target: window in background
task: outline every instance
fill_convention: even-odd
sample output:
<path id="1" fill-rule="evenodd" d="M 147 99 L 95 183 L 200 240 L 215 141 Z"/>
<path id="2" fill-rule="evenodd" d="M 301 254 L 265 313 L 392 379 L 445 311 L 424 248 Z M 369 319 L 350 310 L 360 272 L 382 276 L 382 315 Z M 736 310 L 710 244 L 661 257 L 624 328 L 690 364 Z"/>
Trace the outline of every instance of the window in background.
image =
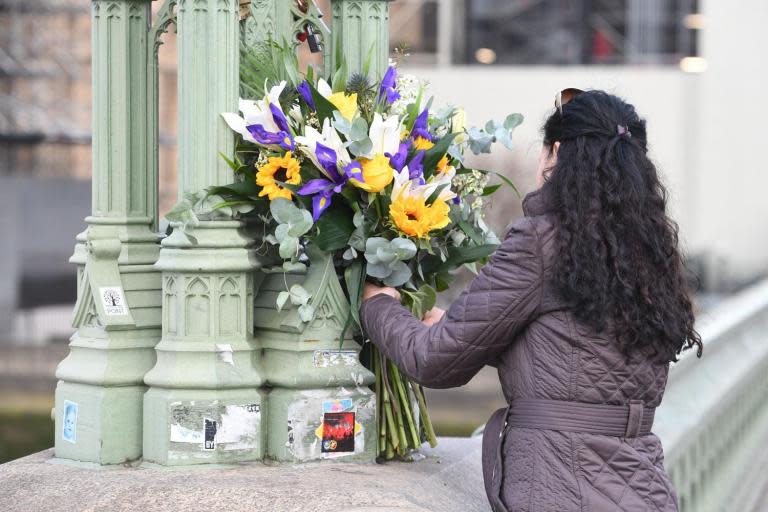
<path id="1" fill-rule="evenodd" d="M 553 65 L 628 64 L 676 65 L 683 59 L 697 56 L 697 31 L 703 27 L 703 17 L 698 12 L 699 0 L 399 0 L 391 5 L 391 39 L 393 47 L 406 44 L 411 55 L 409 63 L 420 65 L 441 64 Z"/>

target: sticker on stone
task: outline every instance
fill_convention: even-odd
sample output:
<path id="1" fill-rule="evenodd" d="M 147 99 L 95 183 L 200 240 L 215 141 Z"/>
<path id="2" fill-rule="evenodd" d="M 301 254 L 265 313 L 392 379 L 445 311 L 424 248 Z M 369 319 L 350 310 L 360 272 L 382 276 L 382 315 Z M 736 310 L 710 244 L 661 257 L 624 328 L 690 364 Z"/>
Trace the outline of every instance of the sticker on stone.
<path id="1" fill-rule="evenodd" d="M 122 287 L 102 287 L 100 290 L 100 295 L 105 314 L 108 316 L 114 316 L 127 315 L 128 311 Z"/>
<path id="2" fill-rule="evenodd" d="M 64 404 L 62 438 L 66 441 L 73 443 L 76 443 L 78 408 L 78 404 L 65 399 Z"/>
<path id="3" fill-rule="evenodd" d="M 355 412 L 325 412 L 323 416 L 321 452 L 326 454 L 339 453 L 353 453 L 355 450 Z"/>
<path id="4" fill-rule="evenodd" d="M 208 418 L 204 418 L 204 450 L 209 451 L 214 451 L 216 446 L 215 439 L 217 431 L 217 422 Z"/>
<path id="5" fill-rule="evenodd" d="M 313 364 L 315 368 L 325 368 L 337 366 L 354 366 L 358 364 L 358 353 L 353 350 L 316 350 L 313 355 Z"/>

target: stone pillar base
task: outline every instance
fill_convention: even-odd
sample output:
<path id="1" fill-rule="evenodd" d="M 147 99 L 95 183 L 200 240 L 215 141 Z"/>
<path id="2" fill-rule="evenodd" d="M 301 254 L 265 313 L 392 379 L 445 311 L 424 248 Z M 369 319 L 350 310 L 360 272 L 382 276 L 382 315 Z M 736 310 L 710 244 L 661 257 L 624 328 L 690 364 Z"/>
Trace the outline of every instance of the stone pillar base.
<path id="1" fill-rule="evenodd" d="M 55 457 L 98 463 L 103 465 L 112 464 L 119 464 L 140 458 L 142 454 L 142 433 L 140 423 L 135 420 L 142 415 L 142 398 L 147 388 L 143 386 L 108 387 L 59 381 L 55 394 Z"/>
<path id="2" fill-rule="evenodd" d="M 214 463 L 231 463 L 261 460 L 264 455 L 265 440 L 261 422 L 266 413 L 264 397 L 259 389 L 219 389 L 215 390 L 151 388 L 144 396 L 144 441 L 143 448 L 144 460 L 168 466 Z"/>
<path id="3" fill-rule="evenodd" d="M 375 394 L 366 388 L 342 388 L 296 389 L 274 388 L 268 396 L 268 438 L 267 457 L 282 462 L 304 462 L 321 459 L 336 459 L 346 461 L 374 461 L 377 453 L 376 406 Z M 337 435 L 350 422 L 354 420 L 354 435 Z"/>

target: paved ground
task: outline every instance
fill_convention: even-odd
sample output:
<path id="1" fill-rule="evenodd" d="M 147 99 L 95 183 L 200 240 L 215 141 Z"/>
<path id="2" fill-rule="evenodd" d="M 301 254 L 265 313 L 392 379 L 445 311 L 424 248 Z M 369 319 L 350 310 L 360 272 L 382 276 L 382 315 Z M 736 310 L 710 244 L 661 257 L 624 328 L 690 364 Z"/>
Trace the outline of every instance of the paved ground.
<path id="1" fill-rule="evenodd" d="M 103 469 L 84 464 L 65 463 L 53 460 L 51 449 L 0 466 L 0 509 L 4 512 L 127 512 L 131 511 L 154 512 L 184 511 L 267 512 L 309 511 L 314 512 L 382 512 L 389 511 L 412 512 L 489 512 L 482 482 L 480 459 L 480 439 L 441 438 L 437 450 L 424 450 L 425 458 L 419 462 L 378 464 L 316 463 L 293 466 L 275 466 L 255 464 L 170 469 L 146 466 Z"/>

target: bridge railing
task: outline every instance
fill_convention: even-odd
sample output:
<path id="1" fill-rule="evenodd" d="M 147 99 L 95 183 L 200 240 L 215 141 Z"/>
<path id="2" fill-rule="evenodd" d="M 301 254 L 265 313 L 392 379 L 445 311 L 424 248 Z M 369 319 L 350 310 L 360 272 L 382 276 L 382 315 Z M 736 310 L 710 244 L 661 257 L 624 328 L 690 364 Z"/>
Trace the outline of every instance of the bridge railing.
<path id="1" fill-rule="evenodd" d="M 672 367 L 665 396 L 656 416 L 654 431 L 662 440 L 666 456 L 665 465 L 676 488 L 681 512 L 703 512 L 725 510 L 753 511 L 768 481 L 768 359 L 768 279 L 730 298 L 703 314 L 699 321 L 698 328 L 704 343 L 704 356 L 698 360 L 693 353 L 688 353 Z"/>

